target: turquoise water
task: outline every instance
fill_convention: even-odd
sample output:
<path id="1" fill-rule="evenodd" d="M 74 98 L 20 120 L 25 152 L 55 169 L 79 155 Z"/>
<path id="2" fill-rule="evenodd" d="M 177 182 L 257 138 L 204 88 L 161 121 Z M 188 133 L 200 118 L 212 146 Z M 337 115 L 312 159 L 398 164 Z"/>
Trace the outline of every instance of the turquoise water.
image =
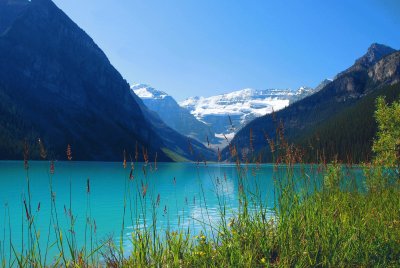
<path id="1" fill-rule="evenodd" d="M 130 164 L 124 169 L 122 163 L 96 162 L 55 162 L 55 175 L 50 175 L 50 163 L 46 161 L 38 162 L 30 162 L 28 172 L 24 168 L 24 163 L 16 161 L 0 161 L 0 235 L 2 256 L 7 256 L 10 251 L 10 234 L 14 249 L 19 252 L 27 247 L 27 216 L 23 200 L 25 199 L 29 210 L 27 179 L 29 177 L 31 197 L 31 213 L 34 217 L 36 233 L 40 233 L 40 242 L 41 254 L 45 255 L 45 249 L 55 241 L 54 220 L 52 223 L 50 181 L 55 197 L 55 205 L 58 223 L 64 237 L 71 234 L 69 212 L 70 207 L 75 220 L 74 231 L 77 245 L 85 245 L 85 228 L 86 230 L 86 246 L 90 238 L 89 231 L 92 226 L 92 240 L 100 242 L 110 237 L 118 243 L 122 234 L 125 247 L 129 250 L 129 239 L 134 228 L 149 228 L 153 226 L 153 219 L 156 219 L 156 228 L 160 230 L 188 230 L 194 234 L 203 231 L 210 232 L 209 226 L 220 221 L 220 207 L 226 205 L 228 218 L 234 215 L 238 207 L 238 171 L 235 165 L 223 164 L 171 163 L 158 163 L 156 168 L 152 165 L 134 164 L 133 178 L 130 179 Z M 273 207 L 273 190 L 272 167 L 268 165 L 250 165 L 244 167 L 242 171 L 249 189 L 263 189 L 259 195 L 265 204 Z M 55 244 L 48 250 L 49 257 L 58 252 Z M 90 194 L 87 193 L 87 182 L 89 178 Z M 124 199 L 126 207 L 124 218 Z M 48 237 L 50 227 L 50 239 Z"/>
<path id="2" fill-rule="evenodd" d="M 221 218 L 220 209 L 225 206 L 228 219 L 236 214 L 238 209 L 239 173 L 236 165 L 224 164 L 168 163 L 158 163 L 156 167 L 152 165 L 135 164 L 131 179 L 130 164 L 124 169 L 122 163 L 96 162 L 55 162 L 54 176 L 50 174 L 50 163 L 46 161 L 30 162 L 28 172 L 24 168 L 24 163 L 16 161 L 0 161 L 0 257 L 7 258 L 11 252 L 10 238 L 17 253 L 27 249 L 27 228 L 28 221 L 23 200 L 25 199 L 29 210 L 27 179 L 29 177 L 31 197 L 31 214 L 34 218 L 36 233 L 40 233 L 40 249 L 43 257 L 48 247 L 47 259 L 52 260 L 59 251 L 56 244 L 50 247 L 56 241 L 55 214 L 65 241 L 74 232 L 78 248 L 91 242 L 100 244 L 107 239 L 112 239 L 118 244 L 121 237 L 125 248 L 129 251 L 131 236 L 135 229 L 152 228 L 163 231 L 185 230 L 197 235 L 201 231 L 212 236 L 212 230 L 209 226 L 218 223 Z M 262 202 L 263 206 L 271 208 L 274 206 L 274 174 L 272 165 L 243 165 L 240 171 L 248 196 Z M 50 184 L 54 193 L 55 207 L 52 214 Z M 69 212 L 70 206 L 75 222 L 73 230 L 71 230 Z M 316 168 L 308 167 L 308 174 L 318 174 Z M 87 182 L 89 178 L 90 193 L 87 192 Z M 66 244 L 63 248 L 67 251 Z"/>

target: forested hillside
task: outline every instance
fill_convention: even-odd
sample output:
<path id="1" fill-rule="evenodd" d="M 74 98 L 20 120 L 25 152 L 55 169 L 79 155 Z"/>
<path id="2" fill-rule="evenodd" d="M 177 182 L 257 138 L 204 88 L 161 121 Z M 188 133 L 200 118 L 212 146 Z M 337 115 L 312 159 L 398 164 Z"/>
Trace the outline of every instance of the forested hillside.
<path id="1" fill-rule="evenodd" d="M 364 56 L 358 59 L 353 66 L 337 75 L 335 79 L 320 91 L 277 112 L 254 120 L 245 127 L 235 136 L 230 145 L 223 152 L 223 157 L 227 159 L 250 157 L 250 160 L 261 159 L 268 162 L 272 161 L 268 140 L 275 140 L 277 127 L 281 125 L 285 136 L 289 141 L 302 146 L 307 160 L 312 161 L 321 157 L 332 159 L 337 155 L 341 161 L 360 161 L 367 160 L 371 157 L 370 149 L 375 130 L 372 112 L 374 108 L 374 99 L 380 95 L 388 95 L 388 98 L 393 98 L 392 94 L 397 94 L 398 86 L 388 88 L 387 85 L 394 85 L 400 82 L 400 52 L 394 50 L 383 45 L 373 44 Z"/>
<path id="2" fill-rule="evenodd" d="M 305 160 L 315 162 L 324 158 L 329 162 L 336 158 L 350 162 L 358 162 L 371 160 L 372 154 L 371 148 L 377 131 L 376 119 L 374 117 L 374 112 L 376 108 L 376 99 L 380 96 L 384 96 L 386 101 L 390 103 L 400 98 L 400 84 L 381 88 L 368 95 L 353 106 L 345 109 L 329 120 L 310 130 L 301 137 L 294 140 L 294 142 L 304 148 Z"/>

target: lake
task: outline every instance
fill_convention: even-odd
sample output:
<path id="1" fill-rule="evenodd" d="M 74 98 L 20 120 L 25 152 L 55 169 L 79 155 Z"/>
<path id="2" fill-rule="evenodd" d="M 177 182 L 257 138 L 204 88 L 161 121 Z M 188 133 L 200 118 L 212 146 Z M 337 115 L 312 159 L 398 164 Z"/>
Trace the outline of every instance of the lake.
<path id="1" fill-rule="evenodd" d="M 239 172 L 236 164 L 180 163 L 135 164 L 132 173 L 130 163 L 125 169 L 122 163 L 98 162 L 54 162 L 54 175 L 50 171 L 50 161 L 30 161 L 28 171 L 24 169 L 24 163 L 19 161 L 0 161 L 0 200 L 1 204 L 0 217 L 0 235 L 2 256 L 8 256 L 10 252 L 10 235 L 15 249 L 19 252 L 26 247 L 28 215 L 34 218 L 36 233 L 40 233 L 40 247 L 42 251 L 55 241 L 55 215 L 64 237 L 74 232 L 78 246 L 90 240 L 99 243 L 110 237 L 118 244 L 122 236 L 125 248 L 129 251 L 131 234 L 135 229 L 156 227 L 157 230 L 184 230 L 196 235 L 201 231 L 212 234 L 212 229 L 208 226 L 217 224 L 221 219 L 221 208 L 226 207 L 226 220 L 234 216 L 238 209 L 239 173 L 246 186 L 246 192 L 259 201 L 266 207 L 272 208 L 274 204 L 274 174 L 272 165 L 243 165 Z M 50 183 L 52 185 L 55 207 L 52 214 Z M 54 244 L 48 251 L 49 256 L 58 253 Z M 29 209 L 27 177 L 29 177 L 31 200 Z M 75 223 L 72 231 L 70 227 L 70 207 Z M 91 229 L 93 236 L 89 235 Z M 301 170 L 300 166 L 295 169 Z M 49 230 L 51 234 L 48 238 Z"/>

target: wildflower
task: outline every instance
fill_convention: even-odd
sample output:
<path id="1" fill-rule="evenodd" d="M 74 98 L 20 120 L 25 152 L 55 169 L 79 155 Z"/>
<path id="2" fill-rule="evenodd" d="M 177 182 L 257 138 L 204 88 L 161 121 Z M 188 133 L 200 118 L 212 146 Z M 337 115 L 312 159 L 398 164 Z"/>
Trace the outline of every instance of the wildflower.
<path id="1" fill-rule="evenodd" d="M 135 164 L 131 163 L 131 168 L 129 178 L 131 180 L 135 179 L 134 178 L 133 172 L 134 170 L 134 165 Z"/>
<path id="2" fill-rule="evenodd" d="M 148 187 L 148 184 L 144 185 L 142 183 L 142 197 L 144 198 L 146 195 Z"/>
<path id="3" fill-rule="evenodd" d="M 70 144 L 68 144 L 67 147 L 67 152 L 66 150 L 67 158 L 70 162 L 72 159 L 72 153 Z"/>
<path id="4" fill-rule="evenodd" d="M 126 152 L 124 149 L 123 153 L 123 157 L 124 157 L 123 161 L 123 165 L 124 169 L 126 168 L 127 164 L 126 156 Z"/>
<path id="5" fill-rule="evenodd" d="M 266 262 L 266 260 L 264 256 L 261 260 L 261 263 L 265 264 Z"/>
<path id="6" fill-rule="evenodd" d="M 144 161 L 146 164 L 146 166 L 149 160 L 148 159 L 148 153 L 147 148 L 146 150 L 143 146 L 142 149 L 142 150 Z"/>
<path id="7" fill-rule="evenodd" d="M 47 157 L 47 153 L 44 147 L 43 143 L 40 138 L 38 140 L 40 152 L 40 156 L 44 159 Z"/>
<path id="8" fill-rule="evenodd" d="M 53 176 L 55 169 L 54 162 L 55 161 L 51 160 L 50 165 L 50 174 L 52 174 Z"/>
<path id="9" fill-rule="evenodd" d="M 271 153 L 274 153 L 275 151 L 275 145 L 274 140 L 267 138 L 267 141 L 270 147 Z"/>

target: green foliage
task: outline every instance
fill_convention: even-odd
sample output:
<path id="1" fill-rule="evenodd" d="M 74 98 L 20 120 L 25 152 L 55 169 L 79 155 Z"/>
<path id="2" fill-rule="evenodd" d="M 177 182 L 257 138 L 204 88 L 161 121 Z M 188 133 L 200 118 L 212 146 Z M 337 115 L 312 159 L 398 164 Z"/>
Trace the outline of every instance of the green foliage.
<path id="1" fill-rule="evenodd" d="M 163 232 L 157 229 L 157 215 L 153 214 L 152 225 L 144 228 L 135 228 L 131 236 L 132 251 L 129 256 L 125 256 L 123 247 L 115 245 L 113 241 L 98 245 L 86 253 L 86 245 L 82 250 L 72 248 L 69 260 L 63 245 L 63 239 L 56 220 L 54 221 L 55 229 L 58 235 L 55 244 L 60 246 L 60 256 L 55 265 L 63 263 L 65 267 L 95 267 L 99 266 L 116 267 L 400 267 L 400 180 L 388 176 L 399 160 L 393 152 L 398 143 L 399 133 L 400 104 L 396 101 L 389 107 L 381 97 L 378 101 L 376 114 L 379 130 L 373 149 L 376 154 L 375 161 L 364 167 L 367 192 L 352 172 L 337 161 L 325 165 L 324 163 L 310 167 L 304 166 L 296 166 L 298 156 L 293 147 L 281 138 L 276 157 L 281 164 L 275 164 L 275 206 L 269 209 L 259 196 L 250 190 L 249 183 L 251 178 L 244 177 L 243 166 L 238 160 L 237 167 L 239 178 L 238 212 L 231 218 L 227 218 L 225 211 L 230 208 L 223 202 L 220 203 L 220 223 L 210 223 L 211 232 L 206 230 L 193 237 L 185 227 Z M 43 263 L 33 244 L 31 252 L 18 254 L 14 251 L 14 259 L 21 267 L 40 267 Z M 133 187 L 135 182 L 128 179 L 124 199 L 124 211 L 131 194 L 139 197 L 142 211 L 132 222 L 139 222 L 141 215 L 145 218 L 146 209 L 141 202 L 152 196 L 143 194 L 139 187 Z M 158 202 L 153 202 L 153 211 Z M 207 207 L 202 207 L 207 215 Z M 97 252 L 101 252 L 101 260 Z"/>
<path id="2" fill-rule="evenodd" d="M 388 105 L 383 97 L 379 97 L 377 101 L 377 109 L 375 113 L 375 116 L 378 123 L 378 127 L 377 138 L 374 142 L 372 149 L 375 154 L 375 163 L 381 166 L 389 168 L 399 167 L 400 163 L 400 101 L 394 102 L 390 105 Z"/>
<path id="3" fill-rule="evenodd" d="M 342 179 L 341 177 L 342 175 L 341 169 L 342 169 L 341 165 L 336 162 L 332 163 L 334 164 L 329 164 L 327 168 L 326 174 L 324 176 L 324 185 L 325 189 L 330 190 L 339 189 L 340 183 Z"/>

